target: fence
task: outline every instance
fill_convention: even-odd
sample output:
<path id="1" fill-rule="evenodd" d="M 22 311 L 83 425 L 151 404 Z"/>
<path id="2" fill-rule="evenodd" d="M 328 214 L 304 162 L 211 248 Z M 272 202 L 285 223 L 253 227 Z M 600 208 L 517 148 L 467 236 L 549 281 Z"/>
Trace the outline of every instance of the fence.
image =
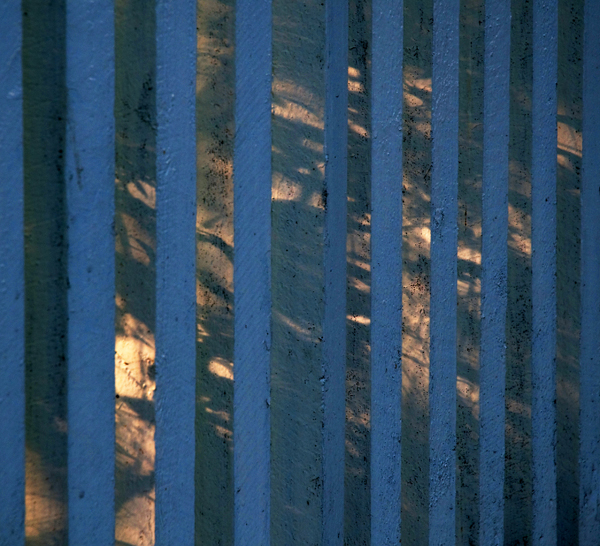
<path id="1" fill-rule="evenodd" d="M 6 181 L 0 186 L 0 437 L 0 544 L 236 544 L 410 545 L 491 544 L 597 544 L 600 533 L 600 375 L 598 368 L 600 329 L 600 132 L 600 4 L 594 0 L 405 0 L 186 0 L 97 0 L 21 1 L 0 6 L 0 167 Z"/>

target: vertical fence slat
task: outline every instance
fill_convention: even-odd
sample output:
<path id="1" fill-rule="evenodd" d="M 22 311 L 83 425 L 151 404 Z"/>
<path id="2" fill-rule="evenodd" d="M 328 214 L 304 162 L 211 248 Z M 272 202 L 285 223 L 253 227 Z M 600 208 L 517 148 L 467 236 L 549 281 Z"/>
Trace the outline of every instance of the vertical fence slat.
<path id="1" fill-rule="evenodd" d="M 345 413 L 346 310 L 347 157 L 348 53 L 348 0 L 326 0 L 325 79 L 325 121 L 324 144 L 325 161 L 324 228 L 324 310 L 323 333 L 323 454 L 323 532 L 322 543 L 334 546 L 343 544 L 344 511 Z"/>
<path id="2" fill-rule="evenodd" d="M 0 518 L 0 544 L 24 545 L 25 483 L 25 447 L 24 314 L 23 153 L 22 88 L 21 48 L 22 44 L 21 9 L 19 2 L 6 2 L 0 8 L 0 34 L 2 41 L 0 48 L 0 163 L 3 180 L 0 184 L 0 308 L 2 312 L 0 319 L 0 416 Z"/>
<path id="3" fill-rule="evenodd" d="M 434 0 L 432 91 L 432 135 L 431 222 L 431 282 L 430 410 L 430 464 L 429 471 L 430 495 L 429 518 L 430 524 L 429 545 L 447 545 L 455 544 L 455 527 L 456 471 L 455 456 L 456 434 L 456 363 L 457 237 L 458 149 L 459 0 Z"/>
<path id="4" fill-rule="evenodd" d="M 67 343 L 68 381 L 68 474 L 69 542 L 73 544 L 108 544 L 114 541 L 114 254 L 113 222 L 114 218 L 114 17 L 112 0 L 68 0 L 66 17 L 66 52 L 67 122 L 65 170 L 68 214 L 68 326 Z"/>
<path id="5" fill-rule="evenodd" d="M 594 544 L 600 535 L 600 321 L 600 194 L 599 186 L 600 174 L 600 3 L 593 0 L 586 0 L 584 8 L 583 141 L 581 204 L 581 310 L 580 387 L 580 495 L 579 541 L 581 545 Z"/>
<path id="6" fill-rule="evenodd" d="M 271 117 L 272 14 L 271 0 L 238 0 L 236 7 L 236 84 L 234 171 L 234 291 L 235 310 L 234 337 L 234 541 L 236 545 L 259 544 L 267 546 L 270 542 L 270 363 L 271 329 Z"/>
<path id="7" fill-rule="evenodd" d="M 156 479 L 156 543 L 161 546 L 168 544 L 191 545 L 194 540 L 195 376 L 196 325 L 195 262 L 196 191 L 195 106 L 196 26 L 196 1 L 156 0 L 157 157 L 156 266 Z"/>
<path id="8" fill-rule="evenodd" d="M 487 0 L 485 8 L 484 124 L 484 148 L 482 210 L 482 303 L 480 382 L 480 540 L 481 544 L 500 545 L 504 544 L 505 385 L 506 363 L 507 258 L 508 208 L 508 160 L 510 91 L 510 0 Z"/>
<path id="9" fill-rule="evenodd" d="M 556 545 L 556 460 L 555 452 L 556 430 L 556 361 L 556 156 L 557 134 L 556 124 L 557 106 L 556 84 L 557 80 L 557 51 L 558 33 L 557 0 L 535 0 L 533 6 L 533 46 L 532 147 L 532 387 L 533 518 L 532 529 L 532 544 Z"/>
<path id="10" fill-rule="evenodd" d="M 371 364 L 372 407 L 371 412 L 371 544 L 385 546 L 399 544 L 401 539 L 401 402 L 402 372 L 401 366 L 402 344 L 402 120 L 403 2 L 395 0 L 374 0 L 372 28 L 372 215 L 372 225 Z"/>

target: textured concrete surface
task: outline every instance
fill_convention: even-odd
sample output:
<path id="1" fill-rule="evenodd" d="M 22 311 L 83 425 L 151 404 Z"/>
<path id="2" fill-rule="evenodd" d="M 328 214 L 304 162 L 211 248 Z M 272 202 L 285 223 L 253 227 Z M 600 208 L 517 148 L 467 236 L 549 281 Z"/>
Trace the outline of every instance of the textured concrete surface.
<path id="1" fill-rule="evenodd" d="M 273 5 L 272 169 L 273 289 L 271 534 L 272 545 L 322 544 L 322 318 L 324 313 L 323 272 L 325 208 L 325 6 L 318 1 L 275 1 Z M 66 544 L 67 523 L 66 325 L 67 263 L 63 148 L 65 135 L 65 2 L 23 2 L 26 268 L 26 465 L 27 545 Z M 154 544 L 154 390 L 156 284 L 156 65 L 154 10 L 142 1 L 116 1 L 116 535 L 119 546 Z M 234 135 L 234 1 L 197 0 L 196 162 L 197 170 L 195 544 L 233 545 L 233 135 Z M 404 0 L 402 225 L 402 543 L 416 546 L 427 544 L 429 526 L 430 197 L 431 196 L 432 1 Z M 371 26 L 370 0 L 350 0 L 348 62 L 348 218 L 346 247 L 346 396 L 344 486 L 344 544 L 355 546 L 371 544 Z M 505 545 L 530 545 L 532 535 L 531 327 L 532 2 L 514 0 L 511 23 L 508 272 L 505 483 Z M 483 143 L 483 0 L 461 1 L 459 67 L 456 544 L 478 544 L 482 142 Z M 581 141 L 582 1 L 560 0 L 558 40 L 557 317 L 557 543 L 577 544 L 579 458 L 579 203 L 582 140 Z"/>

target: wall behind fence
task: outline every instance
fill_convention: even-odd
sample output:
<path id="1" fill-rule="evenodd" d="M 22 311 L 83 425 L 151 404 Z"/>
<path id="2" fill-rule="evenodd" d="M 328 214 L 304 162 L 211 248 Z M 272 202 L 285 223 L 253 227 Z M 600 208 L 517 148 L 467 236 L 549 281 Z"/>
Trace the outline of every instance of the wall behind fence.
<path id="1" fill-rule="evenodd" d="M 246 546 L 321 545 L 595 545 L 600 535 L 600 310 L 600 119 L 600 4 L 595 0 L 173 0 L 25 1 L 0 7 L 0 163 L 5 180 L 0 189 L 0 426 L 0 546 L 85 544 Z"/>

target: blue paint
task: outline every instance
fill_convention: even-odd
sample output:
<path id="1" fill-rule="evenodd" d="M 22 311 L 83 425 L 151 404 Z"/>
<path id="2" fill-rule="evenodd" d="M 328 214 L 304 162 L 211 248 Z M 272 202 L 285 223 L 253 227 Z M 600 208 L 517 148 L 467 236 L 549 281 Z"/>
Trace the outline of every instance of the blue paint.
<path id="1" fill-rule="evenodd" d="M 374 0 L 372 28 L 372 98 L 371 102 L 372 138 L 371 174 L 372 192 L 371 249 L 372 253 L 371 332 L 371 545 L 390 546 L 399 544 L 401 539 L 401 406 L 402 373 L 401 364 L 402 342 L 402 122 L 403 2 L 394 0 Z"/>
<path id="2" fill-rule="evenodd" d="M 235 118 L 236 126 L 234 156 L 234 297 L 235 304 L 234 333 L 234 420 L 233 428 L 234 448 L 234 545 L 241 546 L 253 544 L 266 546 L 270 544 L 270 403 L 271 291 L 271 119 L 272 12 L 271 0 L 238 0 L 236 7 L 236 97 Z"/>
<path id="3" fill-rule="evenodd" d="M 194 542 L 195 379 L 196 323 L 195 245 L 196 229 L 196 158 L 195 135 L 196 1 L 156 0 L 156 27 L 157 179 L 156 231 L 157 235 L 156 264 L 156 478 L 156 545 L 163 546 L 174 544 L 191 546 Z"/>
<path id="4" fill-rule="evenodd" d="M 557 0 L 535 0 L 533 6 L 533 49 L 532 146 L 532 359 L 532 426 L 533 484 L 532 503 L 533 507 L 532 544 L 550 546 L 556 543 L 556 320 L 556 199 L 557 97 L 556 93 L 557 75 L 558 9 Z"/>
<path id="5" fill-rule="evenodd" d="M 511 24 L 510 0 L 487 0 L 485 8 L 484 126 L 482 217 L 482 297 L 480 373 L 480 460 L 479 470 L 480 544 L 500 546 L 504 545 L 505 388 L 506 362 L 507 261 L 508 207 L 508 184 L 509 166 L 508 157 L 509 135 L 510 34 Z"/>
<path id="6" fill-rule="evenodd" d="M 324 279 L 323 356 L 322 364 L 323 430 L 322 442 L 323 466 L 323 518 L 322 545 L 343 546 L 345 431 L 346 296 L 347 171 L 348 43 L 348 0 L 326 0 L 325 7 L 326 26 L 325 49 L 325 129 L 324 133 L 325 183 L 324 255 L 323 259 Z"/>
<path id="7" fill-rule="evenodd" d="M 429 386 L 430 406 L 430 461 L 429 472 L 430 494 L 429 519 L 430 527 L 429 546 L 449 546 L 455 543 L 456 459 L 456 418 L 457 244 L 458 142 L 458 83 L 459 35 L 459 0 L 434 0 L 432 95 L 432 132 L 431 241 L 430 382 Z"/>
<path id="8" fill-rule="evenodd" d="M 581 317 L 580 362 L 580 454 L 579 543 L 584 546 L 596 543 L 600 534 L 600 398 L 600 328 L 600 282 L 600 157 L 600 3 L 589 0 L 584 5 L 583 111 L 583 146 L 581 190 Z"/>
<path id="9" fill-rule="evenodd" d="M 0 170 L 5 178 L 0 185 L 0 308 L 2 312 L 0 316 L 0 416 L 0 485 L 0 544 L 23 545 L 25 540 L 25 384 L 24 361 L 25 345 L 24 284 L 23 179 L 22 68 L 21 58 L 22 32 L 20 2 L 5 2 L 0 7 L 0 110 L 3 114 L 0 118 Z"/>
<path id="10" fill-rule="evenodd" d="M 68 470 L 69 544 L 105 545 L 114 542 L 114 335 L 114 243 L 113 225 L 114 213 L 114 24 L 113 5 L 112 1 L 69 0 L 66 12 L 66 54 L 67 124 L 65 169 L 68 215 L 68 329 L 67 350 L 68 374 Z"/>

